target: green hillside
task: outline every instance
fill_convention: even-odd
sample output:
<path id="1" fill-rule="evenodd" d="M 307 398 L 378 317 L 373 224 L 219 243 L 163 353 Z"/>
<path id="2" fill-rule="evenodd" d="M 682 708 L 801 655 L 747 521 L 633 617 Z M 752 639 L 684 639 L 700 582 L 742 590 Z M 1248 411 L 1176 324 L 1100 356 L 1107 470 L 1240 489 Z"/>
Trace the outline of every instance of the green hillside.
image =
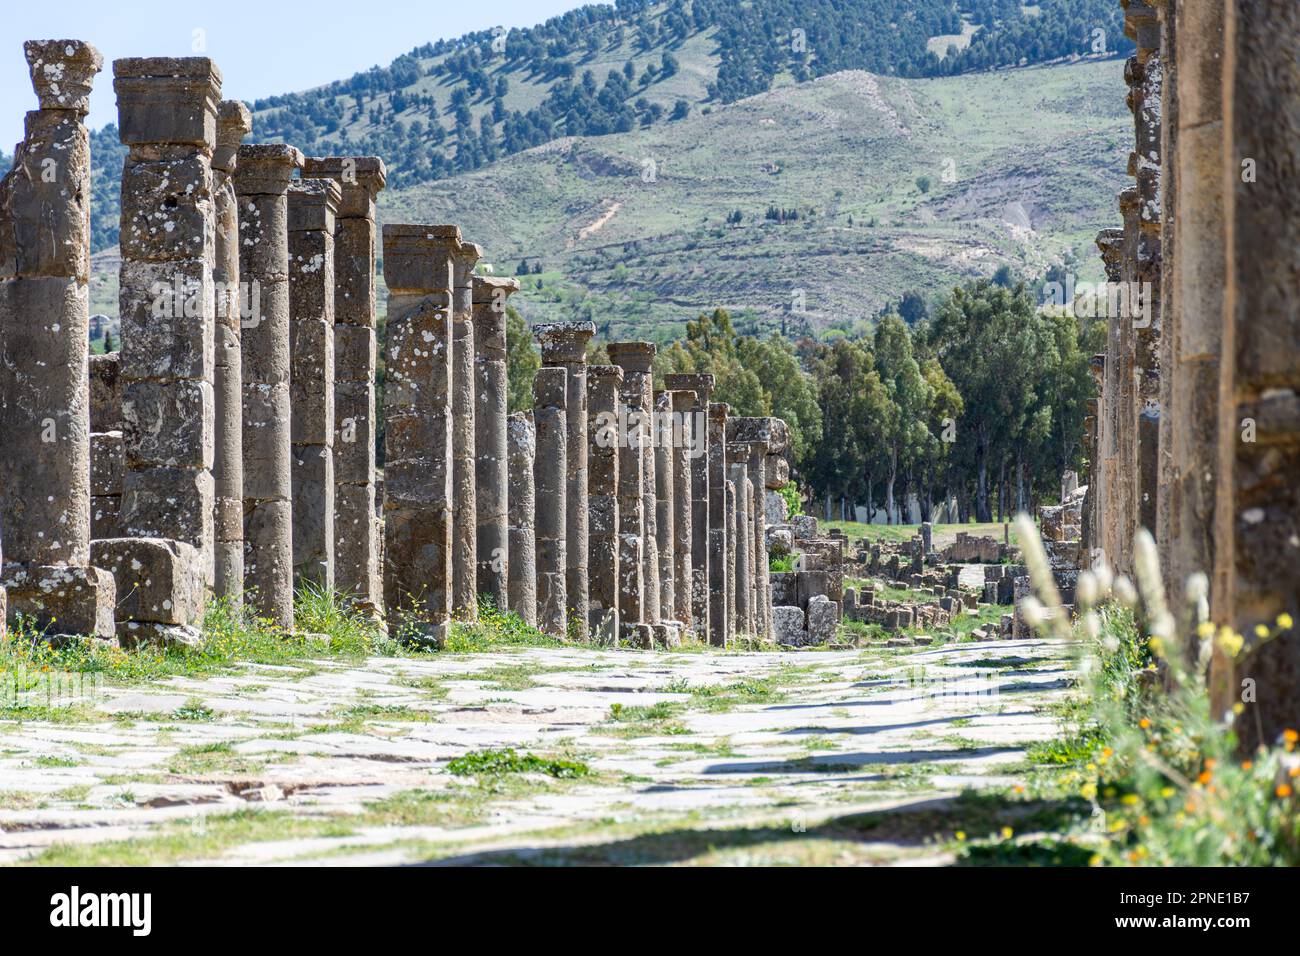
<path id="1" fill-rule="evenodd" d="M 517 274 L 526 259 L 524 290 L 512 299 L 531 320 L 591 318 L 609 335 L 639 334 L 663 340 L 700 311 L 724 305 L 741 330 L 845 327 L 914 289 L 928 297 L 962 278 L 991 275 L 1003 264 L 1034 276 L 1073 249 L 1092 278 L 1102 277 L 1090 244 L 1097 230 L 1116 221 L 1115 193 L 1123 186 L 1131 118 L 1122 101 L 1122 64 L 1113 60 L 934 79 L 904 80 L 851 71 L 770 92 L 662 126 L 603 137 L 567 138 L 499 161 L 484 170 L 381 194 L 381 220 L 458 222 L 467 237 L 487 247 L 497 273 Z M 770 210 L 796 214 L 798 218 L 767 219 Z"/>
<path id="2" fill-rule="evenodd" d="M 565 138 L 500 160 L 485 169 L 434 182 L 386 189 L 379 198 L 380 221 L 458 222 L 467 237 L 486 246 L 496 273 L 517 274 L 526 259 L 524 290 L 512 300 L 531 320 L 591 318 L 608 334 L 666 339 L 703 309 L 730 308 L 739 330 L 847 327 L 914 289 L 927 298 L 963 278 L 992 275 L 1003 264 L 1034 276 L 1073 249 L 1086 279 L 1102 277 L 1091 242 L 1098 229 L 1117 222 L 1116 193 L 1123 186 L 1131 119 L 1122 99 L 1122 63 L 1107 60 L 910 81 L 851 71 L 776 90 L 647 129 L 598 137 Z M 112 315 L 116 310 L 116 248 L 95 254 L 92 307 Z M 785 212 L 786 222 L 766 218 L 770 209 Z"/>
<path id="3" fill-rule="evenodd" d="M 907 77 L 943 76 L 1080 57 L 1125 55 L 1132 47 L 1122 34 L 1120 5 L 1108 0 L 890 0 L 621 0 L 585 6 L 528 29 L 484 31 L 419 46 L 392 62 L 315 89 L 269 97 L 254 102 L 254 140 L 292 142 L 310 154 L 343 152 L 384 156 L 394 189 L 484 168 L 499 159 L 568 136 L 594 136 L 664 125 L 678 118 L 773 89 L 851 69 Z M 94 251 L 117 243 L 117 177 L 125 152 L 112 125 L 92 133 L 96 217 L 91 235 Z"/>

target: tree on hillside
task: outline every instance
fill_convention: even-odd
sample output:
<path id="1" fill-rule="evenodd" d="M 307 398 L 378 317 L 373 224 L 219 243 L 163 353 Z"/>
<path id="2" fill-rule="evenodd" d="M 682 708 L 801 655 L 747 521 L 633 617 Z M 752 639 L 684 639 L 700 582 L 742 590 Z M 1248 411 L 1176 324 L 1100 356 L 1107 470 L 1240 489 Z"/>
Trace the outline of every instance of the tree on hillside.
<path id="1" fill-rule="evenodd" d="M 876 369 L 890 399 L 890 405 L 883 423 L 883 441 L 888 454 L 885 489 L 885 506 L 889 523 L 897 523 L 899 511 L 895 498 L 895 486 L 901 470 L 909 474 L 920 461 L 930 437 L 926 419 L 930 398 L 927 384 L 913 353 L 911 333 L 905 322 L 897 314 L 886 314 L 878 323 L 874 339 L 874 352 Z"/>
<path id="2" fill-rule="evenodd" d="M 514 307 L 507 306 L 507 376 L 508 408 L 510 412 L 525 411 L 533 407 L 532 389 L 534 376 L 541 364 L 540 355 L 534 344 L 532 333 L 523 317 Z"/>

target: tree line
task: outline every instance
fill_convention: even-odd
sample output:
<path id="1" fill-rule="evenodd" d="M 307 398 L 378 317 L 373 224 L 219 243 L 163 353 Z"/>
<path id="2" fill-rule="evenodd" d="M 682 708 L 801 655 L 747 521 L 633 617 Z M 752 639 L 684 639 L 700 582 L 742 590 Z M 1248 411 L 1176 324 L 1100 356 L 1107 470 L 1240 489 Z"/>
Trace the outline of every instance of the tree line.
<path id="1" fill-rule="evenodd" d="M 1087 359 L 1101 347 L 1102 323 L 1077 319 L 1063 310 L 1041 310 L 1029 285 L 1002 277 L 968 282 L 949 291 L 912 325 L 892 308 L 849 334 L 790 338 L 775 332 L 763 338 L 737 334 L 728 311 L 719 308 L 688 323 L 682 337 L 660 347 L 653 366 L 657 388 L 669 372 L 704 372 L 716 376 L 715 401 L 729 403 L 734 415 L 779 416 L 790 425 L 792 474 L 808 502 L 833 502 L 833 515 L 853 514 L 841 505 L 865 504 L 872 512 L 883 509 L 890 524 L 907 522 L 906 500 L 915 495 L 923 520 L 930 520 L 940 502 L 956 500 L 959 520 L 991 521 L 1057 498 L 1063 471 L 1085 469 L 1084 420 L 1094 387 Z M 532 375 L 540 363 L 525 320 L 513 309 L 507 331 L 511 410 L 530 408 Z M 603 344 L 592 344 L 590 362 L 608 363 Z"/>

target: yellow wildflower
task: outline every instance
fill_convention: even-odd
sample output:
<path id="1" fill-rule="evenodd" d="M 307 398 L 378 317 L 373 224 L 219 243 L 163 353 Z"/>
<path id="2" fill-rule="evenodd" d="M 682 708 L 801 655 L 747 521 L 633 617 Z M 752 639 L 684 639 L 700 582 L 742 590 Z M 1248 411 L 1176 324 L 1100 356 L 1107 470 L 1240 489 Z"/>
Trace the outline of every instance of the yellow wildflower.
<path id="1" fill-rule="evenodd" d="M 1293 626 L 1293 621 L 1292 616 L 1288 613 L 1284 612 L 1277 617 L 1276 622 L 1278 627 L 1284 630 L 1290 630 Z"/>

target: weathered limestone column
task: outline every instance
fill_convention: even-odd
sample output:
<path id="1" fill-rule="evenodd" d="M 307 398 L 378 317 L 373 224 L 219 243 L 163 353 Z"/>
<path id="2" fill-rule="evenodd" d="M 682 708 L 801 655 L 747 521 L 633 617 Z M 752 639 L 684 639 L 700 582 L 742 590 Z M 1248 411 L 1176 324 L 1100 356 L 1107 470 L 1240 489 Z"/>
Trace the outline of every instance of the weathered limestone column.
<path id="1" fill-rule="evenodd" d="M 619 366 L 602 365 L 587 367 L 588 430 L 589 436 L 588 476 L 588 511 L 589 624 L 591 633 L 599 644 L 616 644 L 619 636 L 620 548 L 619 527 L 620 435 L 619 426 L 623 372 Z"/>
<path id="2" fill-rule="evenodd" d="M 644 382 L 641 374 L 628 375 L 627 366 L 620 363 L 619 421 L 618 428 L 619 465 L 618 472 L 618 610 L 622 637 L 636 645 L 643 640 L 641 625 L 647 624 L 646 604 L 650 594 L 646 577 L 645 540 L 647 533 L 644 517 L 644 470 L 641 466 L 642 425 L 640 411 Z M 623 348 L 627 343 L 607 345 L 611 359 L 617 362 L 620 355 L 626 363 L 632 350 Z"/>
<path id="3" fill-rule="evenodd" d="M 661 621 L 672 621 L 675 615 L 674 588 L 675 559 L 674 555 L 673 446 L 672 399 L 668 392 L 656 392 L 654 399 L 656 525 L 659 589 L 659 616 Z"/>
<path id="4" fill-rule="evenodd" d="M 114 63 L 120 138 L 129 148 L 122 181 L 120 292 L 124 473 L 118 537 L 95 543 L 96 561 L 132 585 L 118 594 L 119 637 L 129 642 L 194 643 L 202 639 L 196 627 L 207 587 L 214 583 L 214 534 L 215 374 L 216 309 L 213 283 L 215 216 L 211 162 L 216 145 L 221 76 L 208 58 L 121 59 Z"/>
<path id="5" fill-rule="evenodd" d="M 1120 487 L 1121 453 L 1120 423 L 1123 417 L 1122 382 L 1122 318 L 1108 313 L 1106 344 L 1101 366 L 1102 374 L 1099 429 L 1099 462 L 1096 468 L 1096 507 L 1099 520 L 1096 532 L 1096 543 L 1111 564 L 1115 564 L 1119 558 L 1121 491 Z M 1101 253 L 1108 283 L 1121 283 L 1124 234 L 1122 229 L 1105 229 L 1097 235 L 1096 244 Z"/>
<path id="6" fill-rule="evenodd" d="M 735 596 L 735 609 L 734 632 L 740 634 L 755 635 L 752 610 L 753 590 L 752 553 L 753 531 L 749 508 L 754 493 L 748 475 L 748 448 L 740 444 L 730 444 L 728 448 L 728 459 L 738 463 L 730 465 L 731 481 L 735 489 L 735 508 L 734 577 L 732 590 Z"/>
<path id="7" fill-rule="evenodd" d="M 692 611 L 691 600 L 693 585 L 692 560 L 693 535 L 692 530 L 692 452 L 691 427 L 696 396 L 692 390 L 677 389 L 668 391 L 673 416 L 672 485 L 673 591 L 673 612 L 670 616 L 688 630 L 692 628 Z"/>
<path id="8" fill-rule="evenodd" d="M 1223 74 L 1227 263 L 1219 401 L 1219 498 L 1216 510 L 1216 580 L 1227 583 L 1213 615 L 1249 636 L 1259 624 L 1274 629 L 1280 613 L 1300 618 L 1300 380 L 1300 189 L 1296 180 L 1300 164 L 1300 6 L 1285 0 L 1232 0 L 1227 4 Z M 1240 700 L 1242 678 L 1255 680 L 1258 703 L 1247 705 L 1237 725 L 1244 751 L 1260 743 L 1274 744 L 1283 730 L 1300 728 L 1300 632 L 1292 628 L 1251 655 L 1236 672 L 1235 690 Z"/>
<path id="9" fill-rule="evenodd" d="M 334 364 L 335 218 L 342 193 L 333 179 L 304 179 L 289 185 L 288 204 L 290 319 L 292 486 L 292 528 L 294 584 L 310 583 L 331 591 L 334 587 L 334 508 L 335 486 L 333 445 L 335 431 Z"/>
<path id="10" fill-rule="evenodd" d="M 263 616 L 287 631 L 293 628 L 292 425 L 290 346 L 291 341 L 287 193 L 294 171 L 302 166 L 302 155 L 295 147 L 279 144 L 256 144 L 240 146 L 234 180 L 239 203 L 241 282 L 256 283 L 253 314 L 241 329 L 243 420 L 245 580 L 251 602 Z"/>
<path id="11" fill-rule="evenodd" d="M 92 540 L 117 537 L 124 469 L 121 378 L 120 373 L 120 352 L 89 356 L 90 402 L 90 436 L 91 534 Z"/>
<path id="12" fill-rule="evenodd" d="M 567 373 L 567 401 L 566 405 L 567 439 L 566 591 L 571 629 L 575 639 L 587 641 L 589 608 L 588 529 L 588 501 L 586 346 L 596 330 L 592 322 L 537 325 L 533 330 L 541 347 L 542 366 L 564 368 Z"/>
<path id="13" fill-rule="evenodd" d="M 546 633 L 562 638 L 567 637 L 566 560 L 567 530 L 567 371 L 561 367 L 541 367 L 534 378 L 534 415 L 536 432 L 535 479 L 536 508 L 535 512 L 538 627 Z"/>
<path id="14" fill-rule="evenodd" d="M 635 446 L 639 451 L 641 503 L 641 577 L 642 587 L 641 616 L 633 620 L 654 625 L 659 623 L 660 596 L 657 537 L 652 365 L 656 347 L 650 342 L 622 342 L 606 344 L 611 361 L 623 368 L 624 376 L 622 391 L 627 418 L 625 442 L 631 460 L 638 460 L 631 453 L 635 435 Z"/>
<path id="15" fill-rule="evenodd" d="M 83 122 L 94 77 L 102 68 L 102 58 L 92 45 L 77 40 L 29 41 L 23 46 L 40 108 L 26 114 L 24 141 L 16 149 L 13 169 L 0 182 L 0 450 L 0 530 L 5 550 L 0 569 L 0 634 L 4 618 L 22 614 L 47 633 L 114 636 L 115 582 L 110 572 L 91 566 L 89 327 L 89 226 L 90 163 L 89 134 Z"/>
<path id="16" fill-rule="evenodd" d="M 724 403 L 710 403 L 708 415 L 708 463 L 710 492 L 708 514 L 709 546 L 709 640 L 715 646 L 724 647 L 731 632 L 731 620 L 728 614 L 728 594 L 729 590 L 728 561 L 726 453 L 726 422 L 730 407 Z"/>
<path id="17" fill-rule="evenodd" d="M 736 482 L 729 478 L 726 482 L 726 569 L 728 586 L 726 594 L 727 618 L 729 625 L 728 640 L 733 639 L 740 631 L 737 615 L 737 570 L 738 560 L 737 545 L 738 541 L 737 502 L 739 492 Z"/>
<path id="18" fill-rule="evenodd" d="M 214 509 L 214 592 L 241 607 L 244 587 L 244 539 L 241 326 L 246 299 L 241 290 L 238 205 L 233 179 L 238 150 L 244 136 L 251 132 L 251 114 L 243 102 L 223 100 L 218 107 L 217 146 L 212 159 L 215 230 L 213 274 L 215 313 L 214 379 L 215 437 L 213 463 Z"/>
<path id="19" fill-rule="evenodd" d="M 520 288 L 516 279 L 475 276 L 473 290 L 473 331 L 475 354 L 475 471 L 477 526 L 476 550 L 477 558 L 476 593 L 489 596 L 498 609 L 507 609 L 509 569 L 507 433 L 506 429 L 508 393 L 506 337 L 506 304 L 508 297 Z"/>
<path id="20" fill-rule="evenodd" d="M 686 390 L 695 392 L 695 403 L 691 411 L 691 524 L 692 534 L 691 565 L 692 573 L 691 590 L 692 626 L 700 640 L 711 632 L 709 626 L 710 591 L 708 553 L 710 474 L 708 460 L 708 412 L 715 379 L 711 374 L 671 374 L 664 377 L 665 385 L 669 390 Z"/>
<path id="21" fill-rule="evenodd" d="M 377 615 L 382 602 L 380 523 L 376 507 L 376 381 L 377 359 L 375 253 L 375 198 L 386 182 L 386 166 L 377 156 L 306 158 L 302 175 L 308 178 L 331 178 L 340 185 L 341 199 L 335 225 L 334 358 L 334 433 L 333 448 L 335 484 L 334 561 L 335 589 L 350 596 L 354 605 Z"/>
<path id="22" fill-rule="evenodd" d="M 452 517 L 452 328 L 454 264 L 462 245 L 459 228 L 453 225 L 388 225 L 383 226 L 384 277 L 389 290 L 386 351 L 384 527 L 384 596 L 389 615 L 400 614 L 420 628 L 422 641 L 440 645 L 444 643 L 452 609 L 453 560 Z"/>
<path id="23" fill-rule="evenodd" d="M 476 437 L 475 416 L 475 355 L 473 313 L 473 269 L 484 253 L 475 243 L 463 243 L 454 259 L 452 330 L 452 358 L 453 564 L 453 612 L 459 619 L 477 620 L 477 537 L 478 531 L 475 450 Z"/>
<path id="24" fill-rule="evenodd" d="M 769 443 L 760 441 L 745 442 L 748 448 L 748 471 L 751 489 L 750 514 L 753 530 L 751 557 L 751 570 L 753 582 L 753 595 L 752 614 L 755 637 L 766 639 L 771 634 L 771 602 L 769 558 L 766 540 L 765 490 L 766 484 L 766 462 Z"/>
<path id="25" fill-rule="evenodd" d="M 1140 290 L 1140 311 L 1129 320 L 1133 330 L 1135 442 L 1134 523 L 1155 531 L 1159 478 L 1160 386 L 1162 229 L 1161 168 L 1162 89 L 1164 68 L 1160 47 L 1161 35 L 1156 9 L 1142 0 L 1130 0 L 1125 6 L 1125 31 L 1138 47 L 1132 62 L 1133 83 L 1129 100 L 1134 117 L 1136 147 L 1130 157 L 1129 172 L 1134 178 L 1137 198 L 1134 243 L 1133 279 Z"/>
<path id="26" fill-rule="evenodd" d="M 509 479 L 509 518 L 508 607 L 527 624 L 536 627 L 537 621 L 535 510 L 535 491 L 534 474 L 536 435 L 531 412 L 516 412 L 509 416 L 506 430 Z"/>

